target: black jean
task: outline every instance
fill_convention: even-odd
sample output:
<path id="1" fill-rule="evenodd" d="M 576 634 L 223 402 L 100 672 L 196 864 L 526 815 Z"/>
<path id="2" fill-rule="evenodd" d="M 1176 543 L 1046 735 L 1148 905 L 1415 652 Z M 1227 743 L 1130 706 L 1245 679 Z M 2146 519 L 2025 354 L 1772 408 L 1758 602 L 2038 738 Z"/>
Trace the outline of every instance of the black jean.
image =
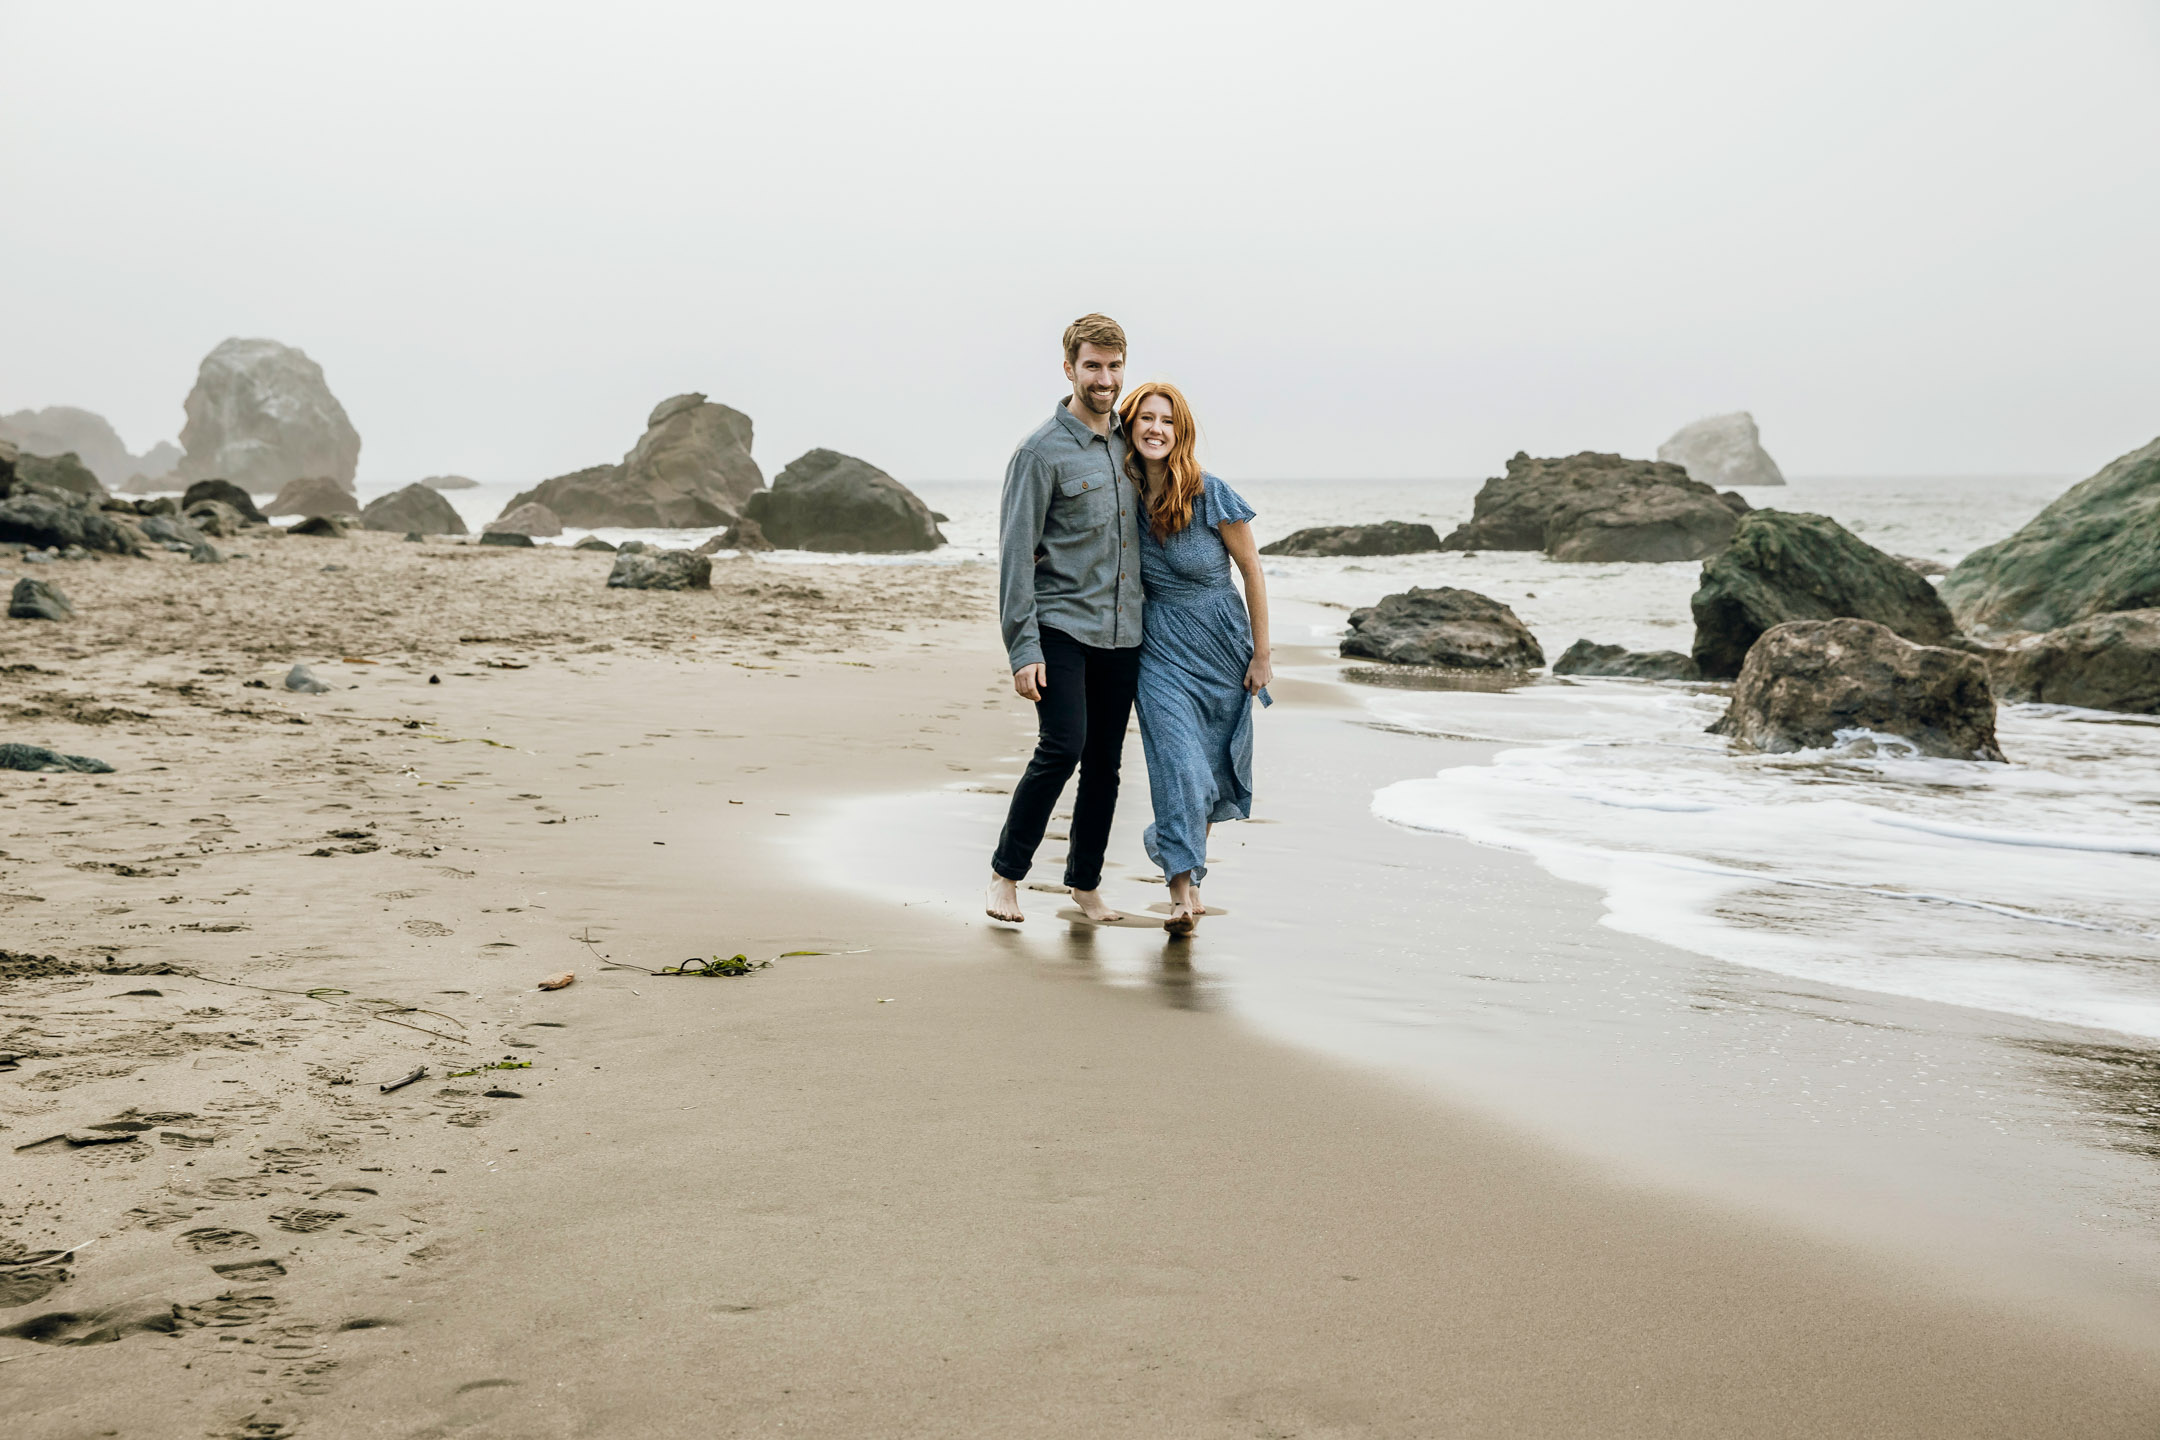
<path id="1" fill-rule="evenodd" d="M 1047 677 L 1037 709 L 1040 739 L 1024 775 L 1012 794 L 1008 817 L 991 865 L 996 874 L 1015 881 L 1026 878 L 1055 805 L 1077 767 L 1080 779 L 1074 803 L 1064 883 L 1081 891 L 1098 889 L 1118 791 L 1121 760 L 1138 678 L 1139 647 L 1107 648 L 1086 645 L 1061 631 L 1044 626 L 1040 635 Z"/>

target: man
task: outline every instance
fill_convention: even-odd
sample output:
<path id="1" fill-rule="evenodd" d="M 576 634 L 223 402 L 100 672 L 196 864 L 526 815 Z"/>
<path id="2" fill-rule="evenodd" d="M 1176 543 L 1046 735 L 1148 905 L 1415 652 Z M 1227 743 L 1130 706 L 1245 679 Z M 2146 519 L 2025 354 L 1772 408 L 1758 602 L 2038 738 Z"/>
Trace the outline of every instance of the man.
<path id="1" fill-rule="evenodd" d="M 1104 854 L 1116 802 L 1123 747 L 1137 680 L 1143 599 L 1139 573 L 1139 497 L 1125 470 L 1125 439 L 1116 414 L 1127 344 L 1121 327 L 1100 313 L 1075 320 L 1064 333 L 1064 369 L 1073 391 L 1013 455 L 1004 481 L 1000 531 L 1000 620 L 1016 691 L 1037 706 L 1039 742 L 1011 802 L 994 860 L 985 911 L 996 920 L 1023 922 L 1016 885 L 1026 877 L 1053 810 L 1076 766 L 1079 772 L 1064 879 L 1081 911 L 1094 921 L 1118 920 L 1099 895 Z"/>

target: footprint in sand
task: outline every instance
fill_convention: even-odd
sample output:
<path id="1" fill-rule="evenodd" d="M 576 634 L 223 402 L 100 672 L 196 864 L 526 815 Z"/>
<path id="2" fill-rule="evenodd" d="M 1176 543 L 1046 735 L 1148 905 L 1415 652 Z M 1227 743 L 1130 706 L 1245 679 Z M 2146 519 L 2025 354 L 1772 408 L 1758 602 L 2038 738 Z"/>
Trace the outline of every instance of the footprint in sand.
<path id="1" fill-rule="evenodd" d="M 212 1265 L 213 1272 L 226 1279 L 241 1282 L 258 1282 L 282 1277 L 287 1273 L 281 1262 L 272 1257 L 253 1260 L 230 1262 Z"/>
<path id="2" fill-rule="evenodd" d="M 71 1279 L 71 1271 L 57 1264 L 0 1269 L 0 1309 L 12 1308 L 34 1303 Z"/>
<path id="3" fill-rule="evenodd" d="M 207 1254 L 260 1249 L 259 1237 L 243 1230 L 220 1227 L 203 1227 L 184 1232 L 175 1238 L 176 1245 L 198 1254 Z"/>
<path id="4" fill-rule="evenodd" d="M 415 919 L 404 922 L 401 928 L 408 933 L 416 936 L 433 938 L 450 936 L 455 933 L 451 928 L 429 920 Z"/>
<path id="5" fill-rule="evenodd" d="M 270 1219 L 280 1229 L 293 1233 L 313 1233 L 321 1230 L 338 1220 L 346 1218 L 347 1212 L 307 1207 L 296 1207 L 273 1214 Z"/>

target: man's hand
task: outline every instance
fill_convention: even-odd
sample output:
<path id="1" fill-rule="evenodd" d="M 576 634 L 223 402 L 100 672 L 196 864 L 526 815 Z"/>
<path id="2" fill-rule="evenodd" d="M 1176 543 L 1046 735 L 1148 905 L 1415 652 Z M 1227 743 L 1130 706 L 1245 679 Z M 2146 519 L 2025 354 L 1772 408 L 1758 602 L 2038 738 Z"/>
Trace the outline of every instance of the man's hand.
<path id="1" fill-rule="evenodd" d="M 1035 663 L 1023 667 L 1014 673 L 1013 679 L 1016 692 L 1025 699 L 1039 703 L 1047 683 L 1047 674 L 1045 664 Z"/>

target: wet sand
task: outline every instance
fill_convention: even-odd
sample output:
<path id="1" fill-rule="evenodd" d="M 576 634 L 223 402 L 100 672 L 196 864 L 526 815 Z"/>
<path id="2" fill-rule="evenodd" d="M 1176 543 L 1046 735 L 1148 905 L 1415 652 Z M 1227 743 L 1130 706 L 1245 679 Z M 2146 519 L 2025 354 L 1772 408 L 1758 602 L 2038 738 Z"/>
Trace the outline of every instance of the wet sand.
<path id="1" fill-rule="evenodd" d="M 850 796 L 961 785 L 999 771 L 1021 717 L 995 651 L 983 570 L 720 564 L 711 596 L 604 592 L 606 557 L 363 540 L 260 540 L 255 559 L 216 569 L 160 561 L 47 567 L 85 612 L 73 625 L 6 627 L 5 735 L 110 760 L 114 775 L 7 775 L 0 911 L 9 961 L 0 1117 L 10 1147 L 97 1123 L 147 1126 L 118 1144 L 12 1147 L 0 1244 L 72 1254 L 63 1264 L 11 1266 L 0 1371 L 24 1435 L 404 1435 L 2150 1435 L 2160 1423 L 2160 1353 L 2135 1326 L 2083 1326 L 1979 1295 L 1881 1248 L 1833 1243 L 1756 1213 L 1644 1189 L 1425 1092 L 1260 1039 L 1230 1015 L 1157 1002 L 1181 981 L 1174 961 L 1152 989 L 1105 987 L 1038 956 L 1054 896 L 1024 934 L 851 890 L 823 872 L 814 817 Z M 735 980 L 662 977 L 635 970 L 738 951 L 773 967 Z M 298 659 L 345 688 L 308 698 L 269 688 Z M 1469 906 L 1462 925 L 1516 923 Z"/>

